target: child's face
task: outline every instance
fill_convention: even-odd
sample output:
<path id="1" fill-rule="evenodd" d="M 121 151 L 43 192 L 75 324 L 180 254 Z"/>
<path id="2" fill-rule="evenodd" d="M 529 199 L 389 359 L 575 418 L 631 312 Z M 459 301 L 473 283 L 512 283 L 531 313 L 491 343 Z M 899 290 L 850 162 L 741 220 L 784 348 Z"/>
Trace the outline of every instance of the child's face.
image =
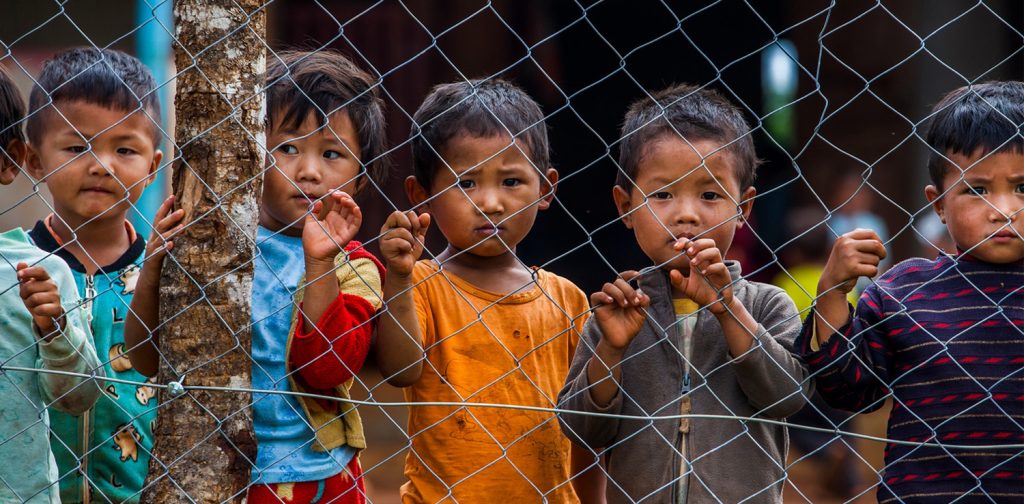
<path id="1" fill-rule="evenodd" d="M 268 145 L 272 150 L 272 157 L 268 157 L 260 208 L 260 224 L 271 231 L 287 231 L 291 234 L 301 234 L 305 215 L 309 212 L 314 202 L 333 190 L 340 190 L 352 195 L 356 194 L 365 181 L 361 176 L 360 151 L 357 131 L 347 112 L 341 111 L 330 115 L 327 126 L 322 127 L 314 114 L 310 114 L 296 130 L 273 125 L 268 135 Z"/>
<path id="2" fill-rule="evenodd" d="M 626 188 L 615 186 L 613 196 L 623 221 L 628 228 L 632 229 L 641 248 L 650 259 L 665 269 L 677 269 L 686 274 L 689 270 L 689 260 L 672 248 L 677 239 L 713 239 L 724 257 L 731 245 L 736 230 L 742 226 L 752 207 L 752 199 L 756 192 L 752 187 L 741 192 L 731 154 L 724 151 L 713 154 L 722 145 L 712 141 L 693 141 L 692 146 L 679 138 L 667 135 L 649 145 L 638 166 L 635 181 L 636 187 Z"/>
<path id="3" fill-rule="evenodd" d="M 963 171 L 950 168 L 943 180 L 944 192 L 933 186 L 926 187 L 926 195 L 938 215 L 946 225 L 957 247 L 986 262 L 1005 264 L 1024 259 L 1024 183 L 1024 153 L 1004 152 L 984 157 L 947 154 Z"/>
<path id="4" fill-rule="evenodd" d="M 494 257 L 509 253 L 523 240 L 533 226 L 538 211 L 548 208 L 552 195 L 552 189 L 558 178 L 556 170 L 545 167 L 534 167 L 526 154 L 529 149 L 518 139 L 514 145 L 509 136 L 479 137 L 459 135 L 448 142 L 440 152 L 447 165 L 440 168 L 428 191 L 412 179 L 406 184 L 410 200 L 417 205 L 427 200 L 425 207 L 452 248 L 482 257 Z M 543 177 L 537 168 L 544 170 Z"/>
<path id="5" fill-rule="evenodd" d="M 56 102 L 53 110 L 47 110 L 48 117 L 37 144 L 31 146 L 28 165 L 32 176 L 45 182 L 52 196 L 55 210 L 62 219 L 80 223 L 94 219 L 123 219 L 130 208 L 139 198 L 162 159 L 152 134 L 154 126 L 151 119 L 141 111 L 130 113 L 82 101 Z"/>

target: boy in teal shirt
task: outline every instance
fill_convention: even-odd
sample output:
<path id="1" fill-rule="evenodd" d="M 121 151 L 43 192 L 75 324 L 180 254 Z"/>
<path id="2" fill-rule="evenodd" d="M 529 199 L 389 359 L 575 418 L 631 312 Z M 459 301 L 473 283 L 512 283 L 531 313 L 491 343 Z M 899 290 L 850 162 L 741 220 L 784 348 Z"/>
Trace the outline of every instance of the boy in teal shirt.
<path id="1" fill-rule="evenodd" d="M 53 373 L 47 371 L 88 375 L 99 367 L 68 268 L 63 262 L 33 246 L 22 229 L 0 233 L 0 361 L 4 369 L 0 382 L 0 469 L 0 502 L 60 503 L 57 488 L 57 468 L 50 449 L 48 407 L 77 415 L 92 406 L 100 390 L 88 377 Z M 0 184 L 10 184 L 19 173 L 26 151 L 20 123 L 25 113 L 19 93 L 0 70 Z"/>
<path id="2" fill-rule="evenodd" d="M 125 354 L 123 328 L 146 249 L 146 241 L 137 235 L 125 215 L 137 200 L 161 161 L 158 105 L 155 79 L 138 59 L 118 51 L 81 48 L 61 52 L 46 63 L 31 94 L 27 130 L 30 146 L 28 168 L 32 177 L 45 182 L 52 196 L 54 213 L 39 221 L 29 234 L 36 245 L 64 260 L 71 267 L 106 374 L 121 381 L 103 383 L 103 394 L 94 407 L 78 417 L 51 411 L 53 452 L 60 470 L 61 499 L 64 503 L 97 502 L 138 502 L 148 468 L 157 401 L 145 377 L 133 369 Z M 169 204 L 162 205 L 156 228 L 180 218 L 180 213 L 168 215 Z"/>

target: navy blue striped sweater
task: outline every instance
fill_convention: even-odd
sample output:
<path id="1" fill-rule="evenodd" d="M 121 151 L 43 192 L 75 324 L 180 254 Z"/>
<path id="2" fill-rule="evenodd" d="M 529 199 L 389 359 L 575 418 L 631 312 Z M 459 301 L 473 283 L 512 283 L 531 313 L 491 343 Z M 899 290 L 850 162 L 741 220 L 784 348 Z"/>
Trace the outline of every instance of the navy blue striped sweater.
<path id="1" fill-rule="evenodd" d="M 968 449 L 890 444 L 885 449 L 885 468 L 877 486 L 879 502 L 948 502 L 962 497 L 964 502 L 1024 502 L 1024 450 L 1001 447 L 1024 444 L 1024 262 L 1002 265 L 987 263 L 962 255 L 958 257 L 941 256 L 935 260 L 911 259 L 895 266 L 864 291 L 853 317 L 816 352 L 810 346 L 814 317 L 808 317 L 796 346 L 815 377 L 818 391 L 833 407 L 856 412 L 868 412 L 880 408 L 888 396 L 894 398 L 886 436 L 894 440 L 976 446 L 1001 446 L 997 448 Z"/>

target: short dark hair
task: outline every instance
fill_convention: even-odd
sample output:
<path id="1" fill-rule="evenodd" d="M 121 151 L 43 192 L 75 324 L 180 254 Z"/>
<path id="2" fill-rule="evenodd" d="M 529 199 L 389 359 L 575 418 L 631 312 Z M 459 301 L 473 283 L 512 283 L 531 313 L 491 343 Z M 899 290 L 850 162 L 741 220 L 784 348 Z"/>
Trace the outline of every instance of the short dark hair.
<path id="1" fill-rule="evenodd" d="M 25 116 L 25 106 L 22 95 L 4 70 L 0 66 L 0 150 L 5 149 L 12 140 L 18 140 L 24 142 L 23 123 Z"/>
<path id="2" fill-rule="evenodd" d="M 947 159 L 951 153 L 969 157 L 977 154 L 981 156 L 997 152 L 1024 152 L 1024 137 L 1021 129 L 1024 125 L 1024 81 L 993 81 L 959 88 L 945 95 L 933 109 L 933 116 L 927 132 L 926 141 L 931 148 L 928 161 L 929 175 L 934 185 L 941 189 L 944 176 L 955 166 Z"/>
<path id="3" fill-rule="evenodd" d="M 756 154 L 750 128 L 741 111 L 727 99 L 715 90 L 684 84 L 678 84 L 656 92 L 633 103 L 626 113 L 621 131 L 619 170 L 615 184 L 632 192 L 639 165 L 653 143 L 667 135 L 681 136 L 690 142 L 701 140 L 714 141 L 727 146 L 723 149 L 732 156 L 741 192 L 753 185 L 757 166 L 761 163 Z"/>
<path id="4" fill-rule="evenodd" d="M 320 125 L 327 125 L 330 115 L 344 109 L 356 129 L 360 152 L 360 162 L 374 180 L 382 181 L 387 174 L 387 163 L 383 156 L 386 150 L 386 127 L 383 102 L 380 98 L 376 80 L 341 53 L 330 50 L 313 51 L 279 51 L 267 70 L 266 83 L 267 116 L 268 128 L 281 127 L 297 129 L 312 113 Z"/>
<path id="5" fill-rule="evenodd" d="M 545 117 L 539 105 L 524 90 L 512 83 L 501 79 L 490 79 L 452 82 L 435 86 L 414 115 L 411 138 L 414 174 L 418 183 L 429 191 L 439 169 L 444 165 L 439 155 L 449 141 L 461 135 L 484 138 L 510 134 L 514 138 L 521 140 L 528 151 L 527 156 L 536 169 L 543 171 L 550 167 L 549 148 Z"/>
<path id="6" fill-rule="evenodd" d="M 160 129 L 160 106 L 155 79 L 150 71 L 139 59 L 117 50 L 82 47 L 62 51 L 46 62 L 30 94 L 29 109 L 32 113 L 28 118 L 26 129 L 29 141 L 38 142 L 46 121 L 52 119 L 52 114 L 44 109 L 53 103 L 60 102 L 80 101 L 126 112 L 141 110 L 147 112 L 152 120 L 152 134 L 155 144 L 159 145 L 162 135 Z"/>

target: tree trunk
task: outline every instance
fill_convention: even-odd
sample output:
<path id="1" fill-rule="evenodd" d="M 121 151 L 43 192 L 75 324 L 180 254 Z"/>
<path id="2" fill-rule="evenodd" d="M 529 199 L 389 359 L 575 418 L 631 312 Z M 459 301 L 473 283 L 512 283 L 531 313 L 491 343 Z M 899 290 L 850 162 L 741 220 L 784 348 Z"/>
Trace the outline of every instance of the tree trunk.
<path id="1" fill-rule="evenodd" d="M 251 387 L 250 312 L 255 233 L 258 220 L 257 198 L 262 185 L 264 131 L 262 81 L 266 63 L 264 48 L 265 18 L 261 0 L 175 0 L 174 7 L 176 26 L 175 60 L 178 71 L 176 97 L 176 144 L 180 151 L 173 170 L 173 187 L 177 207 L 185 210 L 188 226 L 175 240 L 175 246 L 162 269 L 161 318 L 161 348 L 160 383 L 177 382 L 184 386 L 184 394 L 176 394 L 173 387 L 161 391 L 159 414 L 154 433 L 155 445 L 143 501 L 157 503 L 242 501 L 256 453 L 250 409 L 251 393 L 203 390 L 191 387 Z"/>

